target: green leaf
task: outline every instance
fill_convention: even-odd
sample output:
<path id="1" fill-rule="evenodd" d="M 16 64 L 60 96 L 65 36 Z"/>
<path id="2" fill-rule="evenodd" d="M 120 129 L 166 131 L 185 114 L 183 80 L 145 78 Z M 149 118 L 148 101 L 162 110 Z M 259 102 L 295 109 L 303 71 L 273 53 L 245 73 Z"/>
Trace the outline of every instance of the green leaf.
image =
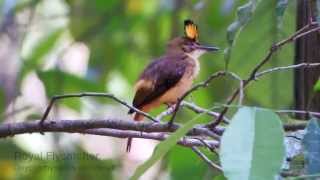
<path id="1" fill-rule="evenodd" d="M 198 180 L 199 178 L 200 177 L 209 176 L 208 171 L 212 172 L 212 174 L 216 174 L 217 172 L 212 171 L 212 169 L 208 169 L 208 165 L 194 153 L 191 149 L 183 147 L 177 145 L 172 148 L 168 154 L 168 164 L 170 171 L 170 175 L 171 179 L 179 179 Z M 187 157 L 189 158 L 184 158 Z M 194 163 L 189 163 L 192 162 Z"/>
<path id="2" fill-rule="evenodd" d="M 43 61 L 45 56 L 53 49 L 56 43 L 63 32 L 63 29 L 59 29 L 55 31 L 54 31 L 40 41 L 34 48 L 32 52 L 29 56 L 25 58 L 24 63 L 24 64 L 20 73 L 20 79 L 22 79 L 24 75 L 28 72 L 32 70 L 36 70 L 38 67 L 42 62 Z"/>
<path id="3" fill-rule="evenodd" d="M 282 23 L 283 16 L 288 5 L 288 0 L 277 0 L 276 11 L 276 16 L 278 24 L 278 27 L 280 27 Z"/>
<path id="4" fill-rule="evenodd" d="M 41 71 L 37 72 L 38 77 L 39 77 L 44 84 L 47 96 L 51 97 L 55 95 L 58 95 L 70 93 L 89 92 L 87 91 L 96 92 L 101 92 L 105 91 L 105 89 L 104 84 L 99 84 L 85 79 L 74 75 L 69 73 L 58 70 L 51 70 L 47 71 Z M 77 99 L 68 99 L 67 101 L 63 101 L 63 103 L 73 109 L 78 110 L 80 109 L 80 101 Z"/>
<path id="5" fill-rule="evenodd" d="M 320 92 L 320 78 L 316 83 L 314 87 L 314 91 L 319 92 Z"/>
<path id="6" fill-rule="evenodd" d="M 236 39 L 238 35 L 241 31 L 251 19 L 254 12 L 258 3 L 261 1 L 259 0 L 249 0 L 247 3 L 237 8 L 237 16 L 236 20 L 229 25 L 227 29 L 227 37 L 228 47 L 225 49 L 224 54 L 225 57 L 224 57 L 226 64 L 226 69 L 228 69 L 229 59 L 230 61 L 231 56 L 232 48 Z"/>
<path id="7" fill-rule="evenodd" d="M 236 38 L 237 33 L 239 33 L 244 26 L 249 22 L 256 8 L 257 4 L 260 1 L 250 0 L 245 4 L 237 8 L 237 19 L 232 23 L 228 26 L 227 31 L 227 39 L 230 47 L 231 46 L 232 46 Z"/>
<path id="8" fill-rule="evenodd" d="M 152 156 L 145 162 L 139 166 L 138 166 L 133 175 L 130 179 L 133 180 L 137 180 L 141 176 L 153 165 L 159 160 L 178 142 L 189 130 L 193 128 L 193 126 L 201 121 L 201 117 L 200 119 L 198 115 L 196 117 L 192 119 L 185 124 L 180 128 L 164 141 L 160 142 L 156 147 L 153 152 Z"/>
<path id="9" fill-rule="evenodd" d="M 246 180 L 252 179 L 267 180 L 274 179 L 280 170 L 280 168 L 284 158 L 284 133 L 282 127 L 281 121 L 277 115 L 270 110 L 251 107 L 240 108 L 233 118 L 230 124 L 224 133 L 221 140 L 221 148 L 220 155 L 222 167 L 225 175 L 228 179 L 233 180 L 241 179 Z"/>
<path id="10" fill-rule="evenodd" d="M 306 133 L 303 139 L 303 143 L 305 151 L 304 152 L 305 156 L 306 172 L 307 174 L 311 174 L 320 173 L 320 127 L 319 122 L 316 118 L 312 118 L 309 122 L 306 128 Z"/>
<path id="11" fill-rule="evenodd" d="M 244 25 L 248 23 L 251 18 L 253 11 L 253 5 L 252 1 L 251 1 L 246 4 L 243 4 L 245 5 L 239 7 L 238 10 L 237 14 L 238 16 L 238 20 L 240 24 L 240 25 Z"/>
<path id="12" fill-rule="evenodd" d="M 237 31 L 240 27 L 241 26 L 239 22 L 240 21 L 236 21 L 234 22 L 228 26 L 227 31 L 227 40 L 230 46 L 233 44 Z"/>

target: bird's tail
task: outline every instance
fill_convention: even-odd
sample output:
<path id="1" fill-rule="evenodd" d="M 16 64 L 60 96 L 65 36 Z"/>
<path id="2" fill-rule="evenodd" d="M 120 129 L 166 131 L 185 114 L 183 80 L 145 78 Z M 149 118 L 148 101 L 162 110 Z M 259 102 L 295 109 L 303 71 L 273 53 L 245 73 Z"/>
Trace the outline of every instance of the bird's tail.
<path id="1" fill-rule="evenodd" d="M 131 137 L 129 137 L 127 141 L 126 152 L 130 152 L 133 138 Z M 134 115 L 134 121 L 142 121 L 144 117 L 143 115 L 136 113 Z"/>

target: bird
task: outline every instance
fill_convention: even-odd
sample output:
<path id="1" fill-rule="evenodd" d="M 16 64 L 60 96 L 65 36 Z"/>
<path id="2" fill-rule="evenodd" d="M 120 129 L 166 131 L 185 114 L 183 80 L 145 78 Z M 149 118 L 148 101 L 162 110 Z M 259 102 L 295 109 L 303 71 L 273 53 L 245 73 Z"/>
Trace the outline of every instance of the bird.
<path id="1" fill-rule="evenodd" d="M 172 39 L 167 43 L 166 51 L 164 55 L 152 61 L 143 71 L 139 77 L 134 87 L 135 93 L 132 105 L 137 109 L 143 112 L 147 113 L 163 104 L 173 107 L 178 101 L 192 86 L 193 81 L 198 75 L 200 70 L 200 66 L 198 58 L 206 52 L 213 52 L 219 50 L 219 48 L 215 46 L 208 46 L 200 44 L 198 41 L 199 34 L 197 25 L 190 19 L 186 19 L 184 22 L 184 36 L 180 36 Z M 144 115 L 137 113 L 131 108 L 128 113 L 130 114 L 134 114 L 133 121 L 141 121 L 144 119 Z M 132 142 L 132 138 L 129 136 L 127 143 L 126 151 L 130 152 Z"/>

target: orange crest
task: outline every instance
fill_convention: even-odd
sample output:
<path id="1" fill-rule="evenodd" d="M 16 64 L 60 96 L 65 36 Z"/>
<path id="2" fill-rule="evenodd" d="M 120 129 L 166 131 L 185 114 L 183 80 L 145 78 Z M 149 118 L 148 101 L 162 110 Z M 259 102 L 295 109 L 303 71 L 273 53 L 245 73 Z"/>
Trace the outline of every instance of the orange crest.
<path id="1" fill-rule="evenodd" d="M 196 41 L 197 41 L 198 37 L 198 32 L 197 25 L 192 22 L 194 21 L 187 19 L 189 20 L 185 20 L 184 23 L 185 36 L 190 39 Z"/>

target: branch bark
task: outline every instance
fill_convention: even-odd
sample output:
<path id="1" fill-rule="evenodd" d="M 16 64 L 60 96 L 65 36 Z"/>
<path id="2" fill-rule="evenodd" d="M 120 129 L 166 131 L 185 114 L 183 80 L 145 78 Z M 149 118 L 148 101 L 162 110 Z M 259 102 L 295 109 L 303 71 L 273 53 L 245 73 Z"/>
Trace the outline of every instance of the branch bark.
<path id="1" fill-rule="evenodd" d="M 80 132 L 84 134 L 85 130 L 91 129 L 106 128 L 120 130 L 132 130 L 140 132 L 174 132 L 181 126 L 177 124 L 173 124 L 169 129 L 169 124 L 164 124 L 148 122 L 139 122 L 123 120 L 121 119 L 111 118 L 109 119 L 100 119 L 78 120 L 66 120 L 50 121 L 46 121 L 41 125 L 39 120 L 35 121 L 30 121 L 14 123 L 8 123 L 0 125 L 0 138 L 3 138 L 15 135 L 27 133 L 55 132 L 63 132 L 70 133 L 74 132 L 76 133 Z M 189 131 L 187 135 L 198 136 L 205 136 L 213 138 L 217 138 L 219 136 L 214 133 L 208 129 L 201 127 L 195 127 Z"/>

